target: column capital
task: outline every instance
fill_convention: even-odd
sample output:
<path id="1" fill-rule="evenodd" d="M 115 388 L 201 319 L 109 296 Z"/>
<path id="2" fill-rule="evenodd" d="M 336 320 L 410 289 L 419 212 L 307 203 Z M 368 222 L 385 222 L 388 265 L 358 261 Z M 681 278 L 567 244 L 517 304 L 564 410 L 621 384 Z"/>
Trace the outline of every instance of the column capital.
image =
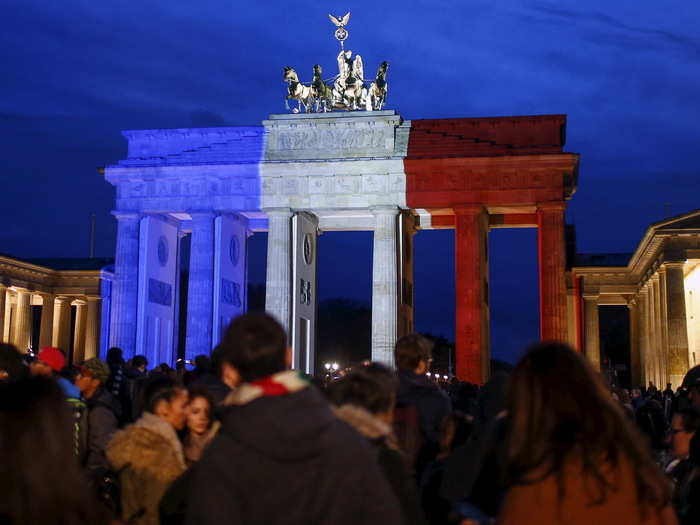
<path id="1" fill-rule="evenodd" d="M 476 216 L 482 214 L 487 214 L 487 210 L 484 206 L 468 205 L 457 205 L 453 207 L 453 211 L 455 215 L 459 215 Z"/>
<path id="2" fill-rule="evenodd" d="M 130 211 L 114 210 L 110 213 L 119 221 L 137 221 L 141 216 L 140 212 Z"/>
<path id="3" fill-rule="evenodd" d="M 84 299 L 88 302 L 94 302 L 99 301 L 103 298 L 101 296 L 89 295 L 87 296 L 85 296 Z"/>
<path id="4" fill-rule="evenodd" d="M 600 295 L 599 293 L 585 292 L 581 295 L 585 301 L 593 301 L 597 302 L 599 299 Z"/>
<path id="5" fill-rule="evenodd" d="M 566 202 L 562 201 L 556 201 L 554 202 L 549 202 L 537 203 L 536 207 L 537 211 L 563 211 L 567 208 Z"/>
<path id="6" fill-rule="evenodd" d="M 270 207 L 266 208 L 262 208 L 262 211 L 269 217 L 273 216 L 275 217 L 290 218 L 293 213 L 291 208 L 285 207 Z"/>
<path id="7" fill-rule="evenodd" d="M 686 261 L 682 260 L 684 261 L 672 260 L 674 261 L 664 261 L 660 266 L 660 268 L 667 269 L 683 269 Z"/>
<path id="8" fill-rule="evenodd" d="M 385 205 L 379 205 L 375 206 L 370 206 L 369 209 L 374 215 L 399 215 L 400 210 L 397 206 Z"/>
<path id="9" fill-rule="evenodd" d="M 214 218 L 216 214 L 213 210 L 197 210 L 188 212 L 190 216 L 192 221 L 201 220 L 209 220 Z"/>

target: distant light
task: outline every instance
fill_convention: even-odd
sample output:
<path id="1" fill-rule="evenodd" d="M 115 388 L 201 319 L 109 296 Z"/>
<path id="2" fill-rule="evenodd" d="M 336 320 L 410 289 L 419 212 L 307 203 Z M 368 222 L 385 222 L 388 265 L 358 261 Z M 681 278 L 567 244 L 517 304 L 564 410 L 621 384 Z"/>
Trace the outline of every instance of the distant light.
<path id="1" fill-rule="evenodd" d="M 448 378 L 448 377 L 449 376 L 445 375 L 443 376 L 446 381 Z"/>
<path id="2" fill-rule="evenodd" d="M 330 370 L 331 366 L 331 364 L 329 363 L 325 363 L 324 366 L 326 370 Z"/>
<path id="3" fill-rule="evenodd" d="M 431 377 L 431 373 L 429 372 L 428 372 L 425 374 L 429 377 Z"/>
<path id="4" fill-rule="evenodd" d="M 339 366 L 337 362 L 334 362 L 332 365 L 332 369 L 335 371 L 337 371 L 339 368 Z"/>

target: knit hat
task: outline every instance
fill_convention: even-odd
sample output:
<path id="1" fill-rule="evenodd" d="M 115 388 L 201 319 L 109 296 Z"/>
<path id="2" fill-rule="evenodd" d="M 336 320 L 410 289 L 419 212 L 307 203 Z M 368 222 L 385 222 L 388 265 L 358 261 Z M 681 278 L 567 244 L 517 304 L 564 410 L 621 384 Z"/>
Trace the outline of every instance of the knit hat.
<path id="1" fill-rule="evenodd" d="M 54 372 L 58 372 L 64 368 L 66 364 L 66 359 L 64 354 L 59 348 L 53 347 L 43 347 L 37 355 L 37 360 L 42 362 L 49 366 Z"/>
<path id="2" fill-rule="evenodd" d="M 97 358 L 91 358 L 84 362 L 81 367 L 81 371 L 97 379 L 104 385 L 108 380 L 110 373 L 110 369 L 107 363 Z"/>

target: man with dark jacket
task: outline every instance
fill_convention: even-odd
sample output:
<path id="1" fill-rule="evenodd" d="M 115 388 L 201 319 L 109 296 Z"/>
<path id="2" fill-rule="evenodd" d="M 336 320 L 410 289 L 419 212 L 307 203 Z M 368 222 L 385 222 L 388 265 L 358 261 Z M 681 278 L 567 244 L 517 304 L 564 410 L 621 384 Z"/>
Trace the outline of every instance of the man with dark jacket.
<path id="1" fill-rule="evenodd" d="M 321 394 L 296 371 L 286 370 L 289 360 L 286 335 L 280 325 L 267 314 L 247 314 L 232 321 L 217 351 L 223 381 L 234 390 L 226 398 L 221 429 L 194 468 L 186 522 L 190 525 L 246 524 L 287 525 L 327 524 L 340 525 L 373 524 L 384 525 L 401 523 L 401 513 L 396 499 L 374 460 L 370 445 L 349 426 L 335 417 Z"/>
<path id="2" fill-rule="evenodd" d="M 416 478 L 420 479 L 423 467 L 433 459 L 438 450 L 441 425 L 451 412 L 451 403 L 447 394 L 427 377 L 432 359 L 432 343 L 421 334 L 411 334 L 398 339 L 395 348 L 395 357 L 399 378 L 396 400 L 396 421 L 395 426 L 403 449 L 408 455 L 414 466 Z"/>
<path id="3" fill-rule="evenodd" d="M 118 421 L 120 414 L 120 406 L 112 395 L 104 386 L 110 375 L 110 367 L 104 362 L 95 357 L 84 362 L 75 380 L 77 385 L 86 401 L 88 426 L 87 439 L 87 448 L 84 459 L 85 466 L 89 469 L 95 469 L 107 466 L 107 461 L 104 450 L 118 428 Z"/>

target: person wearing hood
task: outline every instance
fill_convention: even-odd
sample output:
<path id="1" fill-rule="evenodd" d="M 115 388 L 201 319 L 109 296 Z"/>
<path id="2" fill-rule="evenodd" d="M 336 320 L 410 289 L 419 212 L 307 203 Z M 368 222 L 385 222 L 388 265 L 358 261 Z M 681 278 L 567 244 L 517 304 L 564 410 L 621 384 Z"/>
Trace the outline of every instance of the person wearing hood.
<path id="1" fill-rule="evenodd" d="M 106 451 L 107 458 L 113 469 L 120 473 L 122 518 L 127 523 L 137 525 L 158 525 L 159 520 L 158 506 L 163 495 L 172 482 L 185 472 L 186 467 L 182 446 L 176 432 L 184 428 L 187 416 L 186 410 L 188 399 L 187 391 L 167 376 L 157 376 L 147 385 L 144 392 L 145 405 L 143 414 L 139 420 L 115 434 Z"/>
<path id="2" fill-rule="evenodd" d="M 346 424 L 334 416 L 326 400 L 299 372 L 287 370 L 290 355 L 287 346 L 287 337 L 282 327 L 270 315 L 259 313 L 240 316 L 230 324 L 217 351 L 223 381 L 234 390 L 224 400 L 222 428 L 193 468 L 193 479 L 186 519 L 188 525 L 284 524 L 383 525 L 401 523 L 402 515 L 396 498 L 378 466 L 369 443 Z"/>
<path id="3" fill-rule="evenodd" d="M 400 504 L 404 517 L 403 523 L 413 525 L 428 524 L 419 505 L 419 500 L 414 481 L 403 454 L 398 448 L 398 443 L 393 435 L 392 428 L 396 381 L 395 377 L 389 369 L 379 363 L 371 363 L 368 367 L 351 372 L 339 380 L 331 383 L 328 390 L 328 397 L 335 406 L 334 413 L 365 437 L 375 450 L 378 464 L 389 482 Z"/>
<path id="4" fill-rule="evenodd" d="M 93 358 L 84 362 L 76 376 L 75 383 L 86 401 L 87 411 L 87 448 L 83 462 L 86 467 L 91 470 L 108 466 L 104 451 L 117 430 L 121 407 L 111 393 L 104 388 L 110 374 L 110 369 L 106 363 L 97 358 Z"/>
<path id="5" fill-rule="evenodd" d="M 434 459 L 439 449 L 440 430 L 444 421 L 450 414 L 452 409 L 450 400 L 446 393 L 427 377 L 432 359 L 432 343 L 425 337 L 419 334 L 409 334 L 399 339 L 396 344 L 394 353 L 398 374 L 398 386 L 396 398 L 396 418 L 395 427 L 402 447 L 415 471 L 416 480 L 420 480 L 424 466 Z"/>

